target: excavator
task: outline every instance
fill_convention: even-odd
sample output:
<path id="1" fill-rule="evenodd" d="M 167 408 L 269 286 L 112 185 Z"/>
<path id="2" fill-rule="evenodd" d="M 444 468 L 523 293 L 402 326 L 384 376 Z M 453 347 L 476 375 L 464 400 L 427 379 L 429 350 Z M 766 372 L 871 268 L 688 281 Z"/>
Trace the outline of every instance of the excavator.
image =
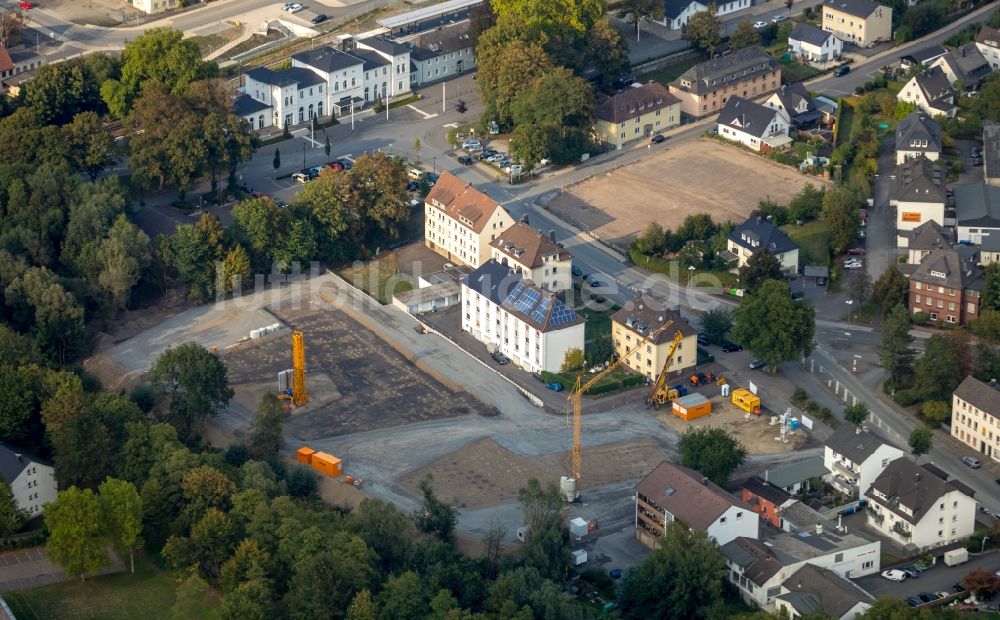
<path id="1" fill-rule="evenodd" d="M 662 406 L 682 395 L 676 388 L 670 388 L 668 385 L 668 378 L 670 365 L 677 349 L 680 345 L 683 339 L 683 335 L 680 331 L 676 331 L 663 366 L 646 400 L 646 405 L 658 409 Z"/>
<path id="2" fill-rule="evenodd" d="M 578 375 L 573 388 L 567 398 L 567 417 L 572 411 L 573 419 L 573 436 L 571 458 L 571 477 L 579 483 L 581 476 L 581 397 L 592 387 L 622 365 L 635 353 L 642 350 L 642 346 L 636 346 L 635 348 L 628 350 L 615 361 L 611 363 L 602 371 L 596 374 L 584 384 Z M 664 331 L 672 325 L 674 321 L 667 321 L 648 336 L 648 340 L 653 341 Z M 676 347 L 676 343 L 671 350 L 671 357 Z"/>

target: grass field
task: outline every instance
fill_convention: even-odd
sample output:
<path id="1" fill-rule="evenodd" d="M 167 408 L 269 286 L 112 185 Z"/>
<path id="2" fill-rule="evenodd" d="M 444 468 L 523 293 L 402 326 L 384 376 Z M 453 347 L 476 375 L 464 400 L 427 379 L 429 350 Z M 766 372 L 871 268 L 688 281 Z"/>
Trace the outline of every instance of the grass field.
<path id="1" fill-rule="evenodd" d="M 365 263 L 359 262 L 352 266 L 341 269 L 338 274 L 351 284 L 367 293 L 378 300 L 380 304 L 385 305 L 391 302 L 393 294 L 411 290 L 415 287 L 399 272 L 395 253 L 386 253 L 369 262 Z"/>
<path id="2" fill-rule="evenodd" d="M 673 64 L 645 73 L 641 74 L 641 81 L 653 80 L 665 86 L 676 79 L 682 74 L 701 60 L 697 59 L 692 59 Z"/>
<path id="3" fill-rule="evenodd" d="M 800 246 L 800 258 L 802 263 L 812 265 L 830 265 L 830 233 L 827 224 L 819 220 L 814 220 L 802 226 L 791 224 L 781 227 L 791 239 Z"/>
<path id="4" fill-rule="evenodd" d="M 178 583 L 175 578 L 157 569 L 147 557 L 140 555 L 136 557 L 136 574 L 123 573 L 90 579 L 83 582 L 77 580 L 16 592 L 3 594 L 13 613 L 20 620 L 128 620 L 165 617 L 173 604 Z M 200 606 L 199 620 L 215 620 L 221 618 L 217 600 L 212 597 L 205 597 Z"/>
<path id="5" fill-rule="evenodd" d="M 789 84 L 808 80 L 822 73 L 817 69 L 809 65 L 790 60 L 780 60 L 783 80 Z"/>

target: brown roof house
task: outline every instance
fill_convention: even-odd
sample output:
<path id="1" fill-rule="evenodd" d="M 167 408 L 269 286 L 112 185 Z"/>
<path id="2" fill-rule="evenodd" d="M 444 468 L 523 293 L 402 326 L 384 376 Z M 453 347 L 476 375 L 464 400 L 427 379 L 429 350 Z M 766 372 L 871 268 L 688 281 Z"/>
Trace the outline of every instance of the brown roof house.
<path id="1" fill-rule="evenodd" d="M 499 203 L 449 172 L 443 172 L 425 199 L 425 245 L 450 260 L 476 268 L 490 259 L 492 250 L 490 243 L 499 237 L 501 233 L 514 224 L 513 218 Z"/>
<path id="2" fill-rule="evenodd" d="M 556 292 L 572 289 L 572 261 L 570 253 L 555 242 L 555 232 L 551 231 L 546 235 L 528 225 L 526 215 L 522 221 L 514 224 L 501 233 L 499 237 L 490 242 L 493 260 L 509 267 L 544 290 Z"/>
<path id="3" fill-rule="evenodd" d="M 663 537 L 667 525 L 674 521 L 681 521 L 690 528 L 705 532 L 721 546 L 740 536 L 753 539 L 758 538 L 759 520 L 757 514 L 742 506 L 741 502 L 696 471 L 680 465 L 664 461 L 638 484 L 636 496 L 636 538 L 649 547 L 654 548 L 659 538 Z"/>
<path id="4" fill-rule="evenodd" d="M 700 117 L 719 112 L 730 98 L 735 96 L 747 99 L 753 99 L 778 90 L 781 84 L 781 69 L 779 64 L 759 46 L 752 46 L 695 65 L 669 85 L 670 92 L 681 100 L 681 111 L 689 116 Z"/>
<path id="5" fill-rule="evenodd" d="M 661 84 L 651 82 L 641 86 L 630 88 L 606 99 L 596 107 L 595 113 L 597 134 L 601 142 L 608 148 L 619 149 L 631 142 L 648 137 L 679 125 L 681 119 L 680 100 L 671 94 Z"/>
<path id="6" fill-rule="evenodd" d="M 680 375 L 695 366 L 697 361 L 697 331 L 682 319 L 680 315 L 654 298 L 641 296 L 628 302 L 612 316 L 612 341 L 615 354 L 619 356 L 629 355 L 625 364 L 631 369 L 642 374 L 651 380 L 657 378 L 664 365 L 675 335 L 679 331 L 683 337 L 671 360 L 668 372 Z M 669 324 L 667 329 L 659 330 L 664 324 Z"/>

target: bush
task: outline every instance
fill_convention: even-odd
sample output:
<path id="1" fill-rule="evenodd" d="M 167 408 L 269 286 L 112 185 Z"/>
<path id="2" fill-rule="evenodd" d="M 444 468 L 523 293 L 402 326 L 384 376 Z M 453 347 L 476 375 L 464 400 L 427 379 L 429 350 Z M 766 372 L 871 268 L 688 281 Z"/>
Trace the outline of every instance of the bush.
<path id="1" fill-rule="evenodd" d="M 642 384 L 644 381 L 644 376 L 640 374 L 634 374 L 626 377 L 622 380 L 622 386 L 626 388 L 631 387 Z"/>
<path id="2" fill-rule="evenodd" d="M 584 580 L 590 583 L 599 590 L 604 590 L 613 586 L 614 583 L 608 574 L 603 569 L 594 567 L 584 570 L 579 576 Z"/>
<path id="3" fill-rule="evenodd" d="M 911 315 L 911 322 L 915 325 L 925 325 L 930 321 L 929 316 L 921 311 L 917 311 Z"/>
<path id="4" fill-rule="evenodd" d="M 921 401 L 922 397 L 918 391 L 914 389 L 898 390 L 893 398 L 896 403 L 904 407 L 908 407 Z"/>
<path id="5" fill-rule="evenodd" d="M 300 465 L 295 465 L 288 473 L 286 480 L 287 489 L 290 496 L 296 498 L 307 497 L 315 493 L 317 489 L 318 482 L 316 474 L 312 471 Z"/>
<path id="6" fill-rule="evenodd" d="M 226 451 L 224 456 L 226 463 L 234 467 L 239 468 L 251 458 L 250 451 L 247 445 L 243 443 L 238 442 L 230 445 Z"/>
<path id="7" fill-rule="evenodd" d="M 808 398 L 807 394 L 802 387 L 796 387 L 790 400 L 792 404 L 800 408 L 804 408 L 803 406 Z"/>

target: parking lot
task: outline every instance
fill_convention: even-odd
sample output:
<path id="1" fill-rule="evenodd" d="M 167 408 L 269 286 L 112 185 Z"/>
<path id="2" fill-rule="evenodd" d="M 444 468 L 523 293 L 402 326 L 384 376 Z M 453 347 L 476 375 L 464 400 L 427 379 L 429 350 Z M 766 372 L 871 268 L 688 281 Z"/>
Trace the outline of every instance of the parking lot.
<path id="1" fill-rule="evenodd" d="M 939 559 L 938 564 L 921 573 L 917 579 L 907 579 L 901 582 L 890 581 L 879 574 L 870 575 L 853 581 L 877 598 L 886 596 L 903 599 L 917 595 L 922 592 L 935 593 L 939 592 L 954 593 L 953 586 L 961 581 L 965 575 L 974 569 L 981 568 L 992 573 L 1000 569 L 1000 554 L 991 552 L 971 557 L 968 562 L 954 567 L 945 566 Z M 904 568 L 912 564 L 903 564 Z"/>

